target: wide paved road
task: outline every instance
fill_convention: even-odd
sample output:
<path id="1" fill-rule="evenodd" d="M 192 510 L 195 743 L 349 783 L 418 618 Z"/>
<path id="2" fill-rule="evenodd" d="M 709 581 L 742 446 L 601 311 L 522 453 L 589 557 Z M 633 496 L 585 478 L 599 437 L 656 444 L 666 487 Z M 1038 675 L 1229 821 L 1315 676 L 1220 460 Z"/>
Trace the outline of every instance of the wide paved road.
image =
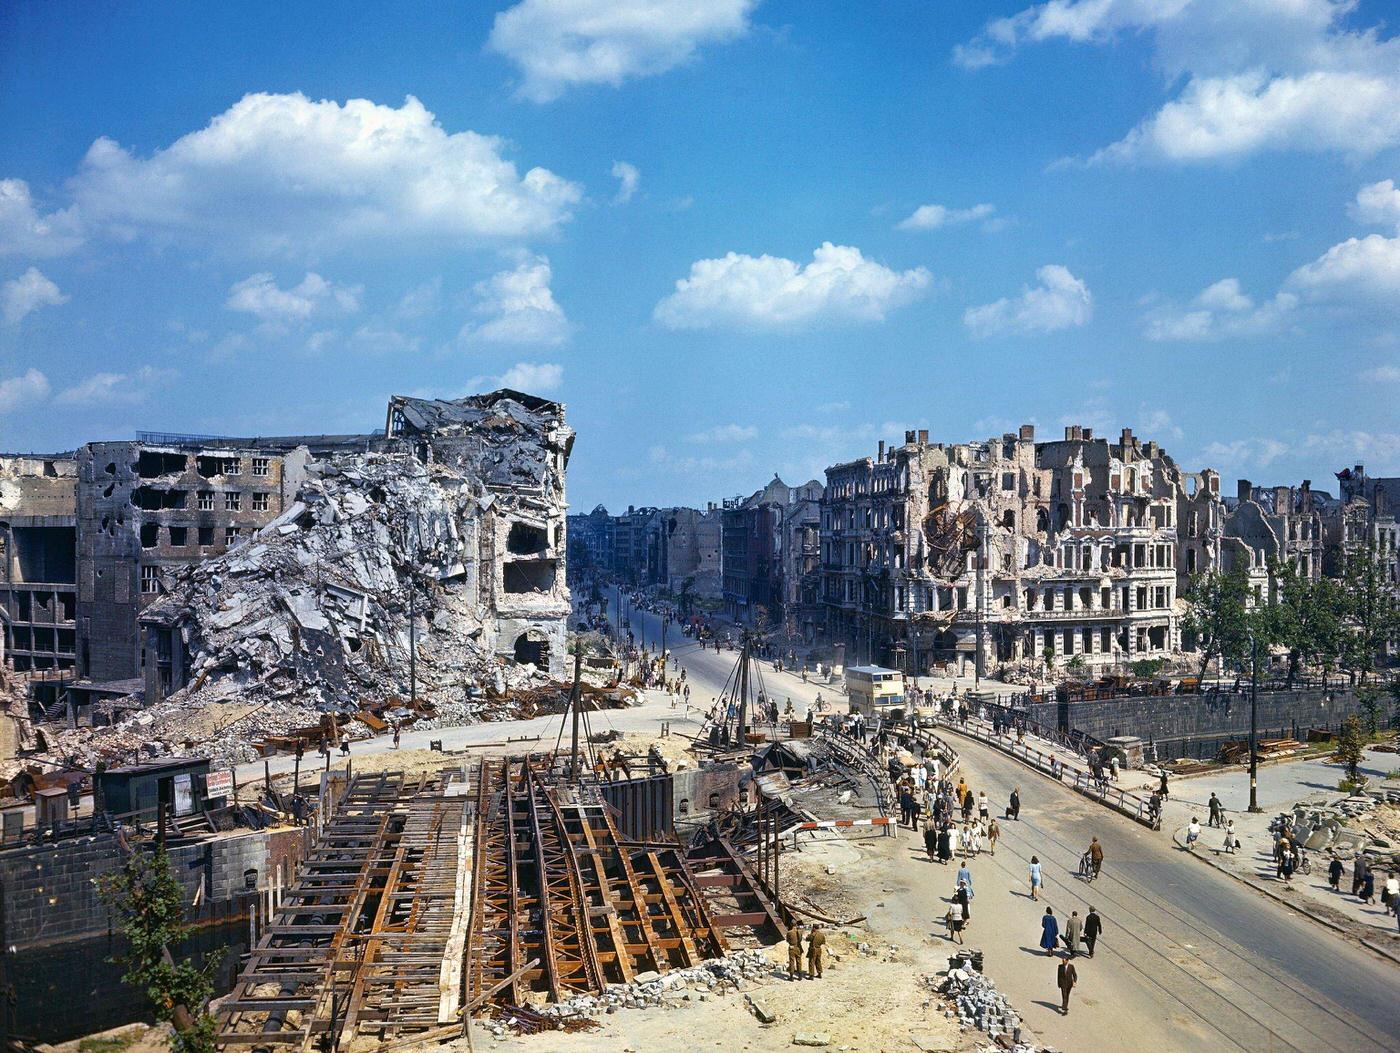
<path id="1" fill-rule="evenodd" d="M 970 786 L 985 791 L 1000 812 L 1014 786 L 1023 794 L 1021 822 L 1003 822 L 1003 840 L 995 858 L 984 856 L 971 863 L 977 892 L 967 944 L 985 951 L 988 971 L 1042 1039 L 1066 1049 L 1166 1053 L 1177 1051 L 1400 1050 L 1400 968 L 1293 914 L 1177 849 L 1166 832 L 1153 832 L 1095 804 L 998 752 L 953 734 Z M 922 920 L 919 937 L 936 942 L 953 883 L 953 871 L 924 863 L 917 841 L 902 834 L 888 903 L 892 937 L 913 917 Z M 1037 951 L 1039 919 L 1048 902 L 1063 922 L 1074 909 L 1083 917 L 1092 903 L 1107 925 L 1094 960 L 1078 959 L 1080 982 L 1069 1017 L 1059 1016 L 1053 962 Z M 666 643 L 688 672 L 694 706 L 720 694 L 738 654 L 704 650 L 672 630 Z M 818 689 L 789 674 L 774 674 L 765 662 L 763 678 L 773 696 L 811 703 Z M 1088 887 L 1073 877 L 1079 857 L 1094 835 L 1106 846 L 1107 862 L 1099 880 Z M 1026 892 L 1026 869 L 1032 853 L 1043 863 L 1048 884 L 1041 902 L 1032 902 Z M 656 648 L 661 634 L 657 616 L 633 612 L 632 630 Z M 823 696 L 845 703 L 827 687 Z"/>
<path id="2" fill-rule="evenodd" d="M 1069 1048 L 1148 1050 L 1400 1050 L 1400 968 L 1287 911 L 1176 848 L 1166 833 L 1153 833 L 974 741 L 953 734 L 969 784 L 1002 808 L 1012 788 L 1020 786 L 1023 804 L 1020 823 L 1002 822 L 1004 837 L 995 859 L 981 858 L 973 866 L 978 893 L 970 944 L 986 947 L 994 977 L 1045 1037 Z M 1053 963 L 1035 954 L 1044 903 L 1032 903 L 1024 892 L 1030 855 L 1038 855 L 1046 871 L 1045 902 L 1053 906 L 1062 926 L 1073 909 L 1083 918 L 1092 902 L 1108 926 L 1095 959 L 1078 964 L 1081 984 L 1074 1001 L 1086 1005 L 1067 1019 L 1035 1000 L 1053 998 Z M 1104 844 L 1107 857 L 1102 876 L 1090 887 L 1073 877 L 1079 857 L 1094 835 Z"/>

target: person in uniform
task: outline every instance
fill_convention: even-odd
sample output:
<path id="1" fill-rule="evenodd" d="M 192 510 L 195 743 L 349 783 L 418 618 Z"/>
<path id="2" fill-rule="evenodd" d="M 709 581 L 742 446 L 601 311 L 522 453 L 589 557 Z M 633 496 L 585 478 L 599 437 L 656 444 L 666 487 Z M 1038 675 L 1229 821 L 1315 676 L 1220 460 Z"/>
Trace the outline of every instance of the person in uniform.
<path id="1" fill-rule="evenodd" d="M 788 947 L 788 967 L 789 979 L 801 979 L 803 975 L 802 965 L 803 943 L 800 922 L 795 922 L 786 935 L 786 940 Z"/>
<path id="2" fill-rule="evenodd" d="M 809 931 L 807 949 L 808 978 L 821 978 L 823 974 L 823 960 L 826 937 L 820 923 L 814 923 Z"/>

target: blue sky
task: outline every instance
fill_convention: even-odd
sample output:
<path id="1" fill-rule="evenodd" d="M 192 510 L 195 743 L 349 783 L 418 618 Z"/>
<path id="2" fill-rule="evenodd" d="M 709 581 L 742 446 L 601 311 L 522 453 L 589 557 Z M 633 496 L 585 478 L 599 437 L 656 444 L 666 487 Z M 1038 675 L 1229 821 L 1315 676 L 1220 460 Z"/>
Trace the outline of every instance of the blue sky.
<path id="1" fill-rule="evenodd" d="M 454 396 L 506 382 L 566 401 L 579 437 L 569 479 L 574 506 L 697 503 L 758 489 L 776 470 L 793 483 L 918 427 L 955 442 L 1033 422 L 1047 436 L 1074 422 L 1156 438 L 1182 463 L 1269 483 L 1309 479 L 1335 490 L 1331 472 L 1360 460 L 1374 473 L 1400 474 L 1400 49 L 1391 4 L 1295 0 L 1071 0 L 1025 3 L 570 0 L 401 4 L 382 17 L 361 3 L 196 5 L 17 2 L 0 5 L 0 448 L 49 451 L 145 429 L 222 434 L 357 431 L 379 426 L 389 393 Z"/>

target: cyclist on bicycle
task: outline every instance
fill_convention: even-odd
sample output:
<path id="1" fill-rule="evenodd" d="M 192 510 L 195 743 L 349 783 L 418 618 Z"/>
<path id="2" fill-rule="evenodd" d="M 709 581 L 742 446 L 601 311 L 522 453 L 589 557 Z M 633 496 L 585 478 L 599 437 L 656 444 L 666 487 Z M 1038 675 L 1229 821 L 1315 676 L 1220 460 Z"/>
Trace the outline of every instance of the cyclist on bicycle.
<path id="1" fill-rule="evenodd" d="M 1095 877 L 1099 876 L 1103 861 L 1103 851 L 1101 846 L 1096 837 L 1093 837 L 1086 854 L 1089 858 L 1092 875 Z"/>

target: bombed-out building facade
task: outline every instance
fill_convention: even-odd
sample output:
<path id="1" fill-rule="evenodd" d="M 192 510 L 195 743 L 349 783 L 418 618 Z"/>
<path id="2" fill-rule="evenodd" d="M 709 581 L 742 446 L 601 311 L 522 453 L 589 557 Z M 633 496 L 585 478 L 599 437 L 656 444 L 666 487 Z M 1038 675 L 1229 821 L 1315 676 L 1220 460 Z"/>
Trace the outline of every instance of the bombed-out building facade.
<path id="1" fill-rule="evenodd" d="M 451 401 L 396 397 L 390 401 L 384 431 L 350 435 L 310 435 L 245 439 L 140 432 L 136 440 L 92 442 L 69 454 L 0 456 L 0 607 L 6 667 L 16 672 L 56 679 L 81 703 L 145 692 L 148 701 L 180 689 L 193 675 L 187 625 L 170 593 L 171 583 L 189 568 L 212 566 L 249 545 L 296 506 L 307 477 L 337 460 L 407 455 L 454 490 L 471 490 L 472 498 L 457 501 L 440 579 L 470 596 L 473 640 L 485 651 L 562 676 L 569 605 L 565 574 L 565 473 L 573 439 L 561 404 L 505 390 Z M 383 497 L 366 484 L 365 503 Z"/>
<path id="2" fill-rule="evenodd" d="M 1117 442 L 1095 437 L 1091 428 L 1068 426 L 1062 441 L 1036 442 L 1032 425 L 996 439 L 960 444 L 929 443 L 927 431 L 908 431 L 903 445 L 878 448 L 877 456 L 828 468 L 821 528 L 821 593 L 831 640 L 845 645 L 848 661 L 875 661 L 910 671 L 948 670 L 957 675 L 1000 669 L 1038 675 L 1051 668 L 1105 669 L 1181 650 L 1179 596 L 1191 577 L 1218 564 L 1225 511 L 1216 472 L 1185 473 L 1155 442 L 1144 442 L 1125 428 Z"/>

